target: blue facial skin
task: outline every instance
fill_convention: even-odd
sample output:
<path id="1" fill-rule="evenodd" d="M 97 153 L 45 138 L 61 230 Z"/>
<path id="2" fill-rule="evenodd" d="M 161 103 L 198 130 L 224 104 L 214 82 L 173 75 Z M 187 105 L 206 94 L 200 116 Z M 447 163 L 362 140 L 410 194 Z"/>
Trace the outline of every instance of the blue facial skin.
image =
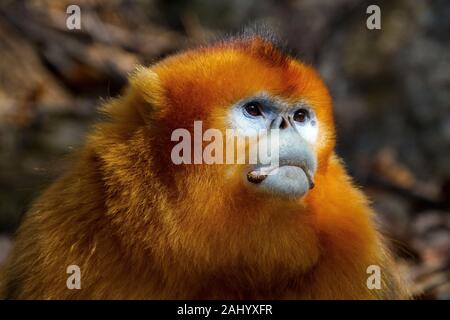
<path id="1" fill-rule="evenodd" d="M 246 184 L 257 191 L 277 196 L 296 199 L 304 195 L 314 186 L 313 179 L 316 168 L 316 159 L 309 142 L 304 138 L 305 127 L 316 128 L 317 122 L 314 113 L 305 103 L 289 104 L 277 99 L 259 95 L 238 103 L 232 110 L 232 118 L 233 126 L 245 132 L 275 129 L 279 129 L 279 167 L 273 168 L 264 163 L 251 166 L 246 178 Z"/>

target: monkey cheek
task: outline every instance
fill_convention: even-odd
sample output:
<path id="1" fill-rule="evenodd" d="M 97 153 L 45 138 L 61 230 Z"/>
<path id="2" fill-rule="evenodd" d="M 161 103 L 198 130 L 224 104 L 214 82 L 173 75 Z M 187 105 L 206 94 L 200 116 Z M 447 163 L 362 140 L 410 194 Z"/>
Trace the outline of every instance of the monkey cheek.
<path id="1" fill-rule="evenodd" d="M 282 197 L 291 198 L 298 198 L 306 194 L 310 188 L 310 183 L 308 178 L 304 171 L 300 168 L 295 166 L 282 166 L 267 176 L 264 180 L 257 184 L 252 185 L 263 192 Z"/>

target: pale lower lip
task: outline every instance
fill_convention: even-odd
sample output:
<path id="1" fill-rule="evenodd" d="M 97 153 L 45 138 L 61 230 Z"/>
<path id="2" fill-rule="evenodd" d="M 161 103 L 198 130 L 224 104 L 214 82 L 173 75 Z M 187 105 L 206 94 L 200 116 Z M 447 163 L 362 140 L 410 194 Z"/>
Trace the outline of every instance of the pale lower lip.
<path id="1" fill-rule="evenodd" d="M 273 171 L 280 167 L 264 167 L 266 168 L 262 168 L 251 171 L 247 173 L 247 180 L 252 183 L 258 184 L 265 180 L 266 177 Z M 314 182 L 312 178 L 312 175 L 310 171 L 302 167 L 298 166 L 292 166 L 291 164 L 291 167 L 296 167 L 302 169 L 307 177 L 311 190 L 314 186 Z"/>

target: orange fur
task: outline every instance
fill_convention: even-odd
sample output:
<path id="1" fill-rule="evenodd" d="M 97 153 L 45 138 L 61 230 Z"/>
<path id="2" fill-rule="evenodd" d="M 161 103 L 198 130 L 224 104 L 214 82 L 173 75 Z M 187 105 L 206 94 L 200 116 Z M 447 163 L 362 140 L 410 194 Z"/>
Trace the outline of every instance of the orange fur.
<path id="1" fill-rule="evenodd" d="M 4 295 L 10 298 L 43 299 L 102 298 L 122 299 L 209 298 L 342 298 L 361 299 L 406 297 L 406 293 L 394 275 L 393 265 L 372 220 L 373 214 L 364 196 L 351 182 L 333 151 L 335 134 L 330 97 L 325 86 L 313 69 L 282 53 L 265 40 L 254 37 L 225 42 L 170 57 L 149 68 L 141 68 L 131 77 L 130 84 L 123 96 L 108 103 L 104 108 L 111 120 L 97 125 L 90 135 L 73 168 L 50 187 L 36 202 L 19 230 L 14 250 L 2 281 Z M 170 158 L 170 151 L 174 144 L 170 139 L 172 130 L 179 128 L 192 129 L 194 120 L 203 120 L 204 129 L 211 127 L 226 130 L 225 116 L 228 106 L 245 97 L 262 91 L 294 101 L 305 100 L 313 107 L 321 125 L 316 150 L 318 165 L 315 188 L 298 202 L 258 195 L 243 187 L 240 166 L 173 165 Z M 382 268 L 383 286 L 381 290 L 369 290 L 366 285 L 367 266 L 378 263 Z M 66 285 L 66 267 L 72 264 L 80 266 L 82 274 L 82 290 L 67 290 Z"/>

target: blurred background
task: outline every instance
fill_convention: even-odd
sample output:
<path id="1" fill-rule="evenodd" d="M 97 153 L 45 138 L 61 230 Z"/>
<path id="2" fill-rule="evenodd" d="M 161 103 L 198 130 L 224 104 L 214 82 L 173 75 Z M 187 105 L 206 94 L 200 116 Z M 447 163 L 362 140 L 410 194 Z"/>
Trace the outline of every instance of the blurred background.
<path id="1" fill-rule="evenodd" d="M 344 159 L 351 174 L 372 200 L 382 229 L 389 239 L 398 256 L 399 267 L 409 280 L 417 299 L 450 299 L 450 1 L 400 0 L 376 1 L 352 0 L 287 0 L 283 1 L 231 0 L 158 1 L 104 0 L 46 0 L 14 1 L 2 0 L 0 4 L 0 264 L 4 261 L 12 245 L 14 232 L 33 199 L 64 169 L 64 158 L 81 143 L 88 129 L 98 117 L 97 108 L 102 100 L 119 94 L 126 82 L 127 75 L 138 64 L 150 64 L 167 55 L 219 36 L 232 33 L 253 22 L 262 22 L 277 26 L 297 56 L 318 68 L 329 87 L 334 100 L 338 135 L 337 153 Z M 366 25 L 366 9 L 371 3 L 381 7 L 381 30 L 367 30 Z M 66 7 L 76 3 L 81 9 L 81 30 L 68 30 L 66 26 Z"/>

